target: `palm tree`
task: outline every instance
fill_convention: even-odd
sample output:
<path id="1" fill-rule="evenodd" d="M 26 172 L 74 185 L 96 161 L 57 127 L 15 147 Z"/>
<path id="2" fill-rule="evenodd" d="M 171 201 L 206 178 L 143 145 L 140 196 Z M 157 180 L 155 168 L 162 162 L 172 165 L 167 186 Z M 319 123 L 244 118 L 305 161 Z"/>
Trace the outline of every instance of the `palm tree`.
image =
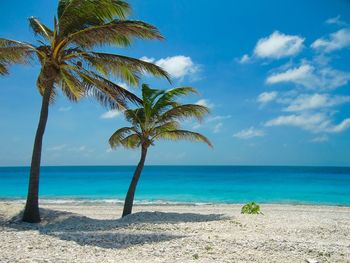
<path id="1" fill-rule="evenodd" d="M 142 106 L 136 109 L 129 109 L 124 111 L 125 119 L 131 123 L 131 127 L 124 127 L 117 130 L 109 139 L 110 147 L 115 148 L 121 146 L 132 149 L 141 148 L 141 157 L 135 171 L 125 199 L 124 208 L 122 217 L 131 214 L 133 205 L 134 197 L 138 181 L 144 166 L 148 148 L 154 145 L 154 141 L 162 139 L 173 140 L 185 139 L 207 143 L 212 148 L 211 142 L 204 136 L 195 132 L 180 129 L 180 121 L 189 118 L 193 117 L 200 120 L 209 112 L 208 108 L 204 106 L 195 104 L 181 104 L 174 99 L 192 93 L 196 93 L 196 90 L 190 87 L 181 87 L 168 90 L 161 90 L 151 89 L 148 85 L 142 84 Z"/>
<path id="2" fill-rule="evenodd" d="M 163 39 L 158 30 L 153 26 L 141 21 L 126 20 L 126 16 L 130 11 L 130 7 L 126 2 L 119 0 L 59 0 L 58 5 L 57 18 L 54 17 L 53 30 L 34 17 L 29 18 L 29 25 L 39 39 L 37 45 L 8 39 L 0 38 L 0 75 L 6 75 L 11 64 L 25 64 L 32 63 L 34 59 L 40 63 L 41 69 L 37 81 L 37 87 L 42 97 L 42 104 L 39 122 L 35 138 L 31 164 L 28 195 L 23 217 L 23 221 L 35 223 L 40 221 L 38 202 L 40 165 L 41 159 L 42 141 L 47 121 L 49 105 L 53 102 L 59 88 L 71 101 L 79 101 L 83 96 L 95 97 L 102 105 L 115 109 L 125 109 L 128 101 L 141 102 L 136 96 L 109 80 L 110 75 L 116 76 L 132 85 L 137 85 L 142 74 L 147 73 L 156 76 L 168 78 L 168 74 L 157 66 L 134 58 L 118 55 L 91 51 L 95 48 L 103 46 L 128 47 L 133 39 Z"/>

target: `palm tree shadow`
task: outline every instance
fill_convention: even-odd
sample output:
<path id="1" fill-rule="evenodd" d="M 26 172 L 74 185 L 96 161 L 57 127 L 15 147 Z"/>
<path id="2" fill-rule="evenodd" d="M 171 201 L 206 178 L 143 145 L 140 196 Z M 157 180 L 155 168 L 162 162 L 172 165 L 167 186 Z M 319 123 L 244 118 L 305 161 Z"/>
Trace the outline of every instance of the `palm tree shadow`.
<path id="1" fill-rule="evenodd" d="M 82 246 L 93 246 L 102 248 L 117 249 L 122 249 L 137 245 L 141 245 L 149 243 L 156 243 L 163 242 L 185 237 L 185 236 L 167 234 L 165 233 L 128 233 L 117 231 L 111 232 L 98 233 L 90 232 L 60 232 L 50 233 L 50 235 L 58 238 L 62 240 L 73 241 Z"/>
<path id="2" fill-rule="evenodd" d="M 45 235 L 53 236 L 62 240 L 73 241 L 82 246 L 94 246 L 104 248 L 112 248 L 121 249 L 136 245 L 140 245 L 149 243 L 169 241 L 175 239 L 187 237 L 184 235 L 178 235 L 170 234 L 166 231 L 152 230 L 152 226 L 146 228 L 144 224 L 173 224 L 183 222 L 204 222 L 221 220 L 226 218 L 221 214 L 209 214 L 209 215 L 190 213 L 141 212 L 139 212 L 120 219 L 96 219 L 68 212 L 49 209 L 41 209 L 42 221 L 40 224 L 30 224 L 21 222 L 21 213 L 17 215 L 9 220 L 5 220 L 0 217 L 0 227 L 6 227 L 18 231 L 23 231 L 36 230 Z"/>
<path id="3" fill-rule="evenodd" d="M 120 223 L 121 222 L 125 221 L 130 224 L 140 224 L 145 223 L 156 224 L 173 223 L 171 224 L 180 223 L 203 222 L 216 221 L 225 219 L 224 214 L 208 214 L 186 213 L 164 212 L 138 212 L 125 217 L 120 219 Z"/>

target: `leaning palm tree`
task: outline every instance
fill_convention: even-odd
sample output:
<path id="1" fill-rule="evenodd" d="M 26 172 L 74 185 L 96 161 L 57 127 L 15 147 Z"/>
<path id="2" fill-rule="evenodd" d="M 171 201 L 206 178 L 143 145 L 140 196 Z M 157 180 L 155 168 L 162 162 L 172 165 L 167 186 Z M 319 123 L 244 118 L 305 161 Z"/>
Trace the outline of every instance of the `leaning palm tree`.
<path id="1" fill-rule="evenodd" d="M 126 2 L 119 0 L 59 0 L 57 15 L 54 19 L 53 30 L 34 17 L 29 18 L 29 24 L 32 29 L 39 39 L 37 45 L 8 39 L 0 38 L 0 75 L 6 75 L 11 64 L 26 64 L 38 61 L 41 67 L 37 82 L 37 87 L 42 97 L 42 104 L 39 122 L 35 138 L 30 172 L 29 187 L 26 204 L 23 216 L 23 221 L 36 223 L 40 221 L 38 202 L 40 165 L 41 159 L 42 141 L 47 121 L 49 105 L 53 102 L 59 88 L 71 101 L 79 101 L 83 96 L 95 97 L 102 105 L 115 109 L 124 109 L 129 101 L 141 102 L 136 96 L 109 80 L 110 75 L 118 77 L 132 85 L 137 85 L 142 74 L 146 73 L 156 76 L 169 78 L 167 73 L 157 66 L 134 58 L 119 55 L 97 52 L 93 52 L 94 48 L 104 46 L 126 47 L 130 45 L 132 40 L 136 38 L 143 39 L 162 39 L 161 35 L 155 27 L 141 21 L 126 20 L 126 16 L 130 11 L 130 7 Z"/>
<path id="2" fill-rule="evenodd" d="M 212 147 L 211 142 L 204 136 L 195 132 L 180 129 L 180 121 L 189 118 L 194 118 L 201 120 L 209 111 L 207 107 L 195 104 L 182 104 L 176 101 L 176 97 L 187 95 L 191 93 L 196 93 L 196 90 L 190 87 L 182 87 L 169 90 L 162 90 L 150 89 L 145 83 L 142 87 L 142 104 L 140 108 L 124 110 L 125 119 L 131 123 L 131 127 L 124 127 L 117 130 L 109 139 L 110 147 L 115 148 L 121 146 L 132 149 L 137 148 L 141 148 L 141 157 L 135 171 L 125 199 L 124 208 L 122 217 L 131 214 L 133 205 L 134 197 L 138 181 L 144 166 L 148 148 L 154 145 L 154 141 L 162 139 L 173 140 L 185 139 L 203 142 Z"/>

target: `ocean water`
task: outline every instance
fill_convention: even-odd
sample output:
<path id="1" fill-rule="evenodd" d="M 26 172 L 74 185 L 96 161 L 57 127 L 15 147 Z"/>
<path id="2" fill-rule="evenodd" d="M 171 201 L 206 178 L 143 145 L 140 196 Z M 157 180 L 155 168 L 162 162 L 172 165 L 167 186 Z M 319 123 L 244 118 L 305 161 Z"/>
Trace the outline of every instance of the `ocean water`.
<path id="1" fill-rule="evenodd" d="M 264 203 L 318 204 L 341 205 L 350 205 L 350 168 L 338 167 L 270 167 L 248 166 L 146 166 L 141 176 L 136 194 L 136 201 L 147 203 L 153 202 L 160 203 L 184 203 L 188 202 L 199 203 L 242 203 L 253 201 Z M 43 167 L 41 171 L 40 197 L 47 201 L 68 200 L 80 200 L 87 201 L 96 200 L 114 202 L 122 201 L 128 188 L 134 170 L 134 166 L 78 166 L 74 167 Z M 24 199 L 26 195 L 29 171 L 29 167 L 0 167 L 0 199 Z"/>

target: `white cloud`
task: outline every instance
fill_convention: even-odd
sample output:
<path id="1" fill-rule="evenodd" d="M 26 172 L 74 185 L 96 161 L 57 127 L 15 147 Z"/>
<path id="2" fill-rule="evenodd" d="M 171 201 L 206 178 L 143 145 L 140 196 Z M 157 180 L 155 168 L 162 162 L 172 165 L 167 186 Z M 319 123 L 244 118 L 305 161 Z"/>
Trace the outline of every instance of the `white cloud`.
<path id="1" fill-rule="evenodd" d="M 229 115 L 217 115 L 215 116 L 210 116 L 207 120 L 207 122 L 221 121 L 227 119 L 229 119 L 233 116 Z"/>
<path id="2" fill-rule="evenodd" d="M 217 123 L 214 127 L 213 132 L 215 133 L 219 133 L 221 130 L 223 126 L 223 124 L 224 123 L 221 122 Z"/>
<path id="3" fill-rule="evenodd" d="M 281 83 L 292 83 L 303 86 L 308 88 L 333 89 L 342 86 L 346 85 L 350 79 L 350 73 L 340 71 L 330 68 L 324 68 L 317 70 L 312 66 L 308 64 L 304 64 L 298 67 L 291 68 L 283 72 L 277 73 L 271 75 L 267 77 L 266 83 L 271 85 Z"/>
<path id="4" fill-rule="evenodd" d="M 80 152 L 85 151 L 87 149 L 86 146 L 82 145 L 84 146 L 74 147 L 70 148 L 69 151 Z"/>
<path id="5" fill-rule="evenodd" d="M 165 69 L 172 77 L 177 78 L 182 78 L 186 76 L 192 75 L 198 72 L 199 71 L 199 67 L 193 63 L 192 59 L 190 57 L 182 56 L 175 56 L 173 57 L 169 57 L 162 59 L 159 60 L 155 63 L 159 66 Z"/>
<path id="6" fill-rule="evenodd" d="M 144 56 L 139 59 L 141 60 L 149 63 L 153 63 L 155 60 L 155 58 L 151 58 Z"/>
<path id="7" fill-rule="evenodd" d="M 84 145 L 80 146 L 74 147 L 71 147 L 67 150 L 71 152 L 82 153 L 90 153 L 94 152 L 94 149 L 91 149 Z"/>
<path id="8" fill-rule="evenodd" d="M 248 128 L 250 129 L 245 129 L 233 135 L 233 137 L 235 137 L 241 139 L 248 139 L 256 137 L 261 137 L 265 136 L 265 133 L 261 130 L 256 129 L 253 127 Z"/>
<path id="9" fill-rule="evenodd" d="M 320 143 L 325 142 L 329 140 L 328 136 L 324 135 L 319 135 L 321 136 L 318 136 L 314 138 L 311 140 L 309 141 L 315 143 Z"/>
<path id="10" fill-rule="evenodd" d="M 268 37 L 263 38 L 258 41 L 254 50 L 255 56 L 262 58 L 268 58 L 277 59 L 292 56 L 298 54 L 303 48 L 304 38 L 294 35 L 288 35 L 275 31 Z"/>
<path id="11" fill-rule="evenodd" d="M 271 91 L 273 92 L 264 92 L 259 95 L 257 99 L 258 102 L 262 104 L 265 104 L 270 102 L 276 99 L 278 95 L 279 94 L 275 91 Z"/>
<path id="12" fill-rule="evenodd" d="M 342 121 L 342 122 L 337 125 L 330 127 L 329 128 L 329 132 L 338 133 L 339 133 L 349 128 L 350 126 L 350 120 L 349 118 Z"/>
<path id="13" fill-rule="evenodd" d="M 66 107 L 60 107 L 58 110 L 58 111 L 63 112 L 67 112 L 71 110 L 73 108 L 70 106 Z"/>
<path id="14" fill-rule="evenodd" d="M 244 64 L 249 62 L 250 60 L 250 58 L 248 54 L 244 54 L 239 60 L 239 63 Z"/>
<path id="15" fill-rule="evenodd" d="M 195 64 L 190 57 L 181 55 L 177 55 L 177 56 L 168 57 L 157 60 L 154 58 L 150 58 L 145 56 L 140 58 L 140 60 L 156 64 L 157 65 L 167 71 L 171 76 L 171 77 L 180 79 L 185 77 L 188 76 L 193 76 L 197 73 L 198 73 L 200 69 L 199 65 Z"/>
<path id="16" fill-rule="evenodd" d="M 66 144 L 61 144 L 63 145 L 58 145 L 47 148 L 47 151 L 60 151 L 64 150 L 67 146 Z"/>
<path id="17" fill-rule="evenodd" d="M 331 34 L 328 38 L 321 38 L 312 43 L 311 47 L 317 50 L 322 51 L 327 53 L 330 52 L 344 48 L 350 46 L 350 29 L 340 29 L 340 30 L 336 32 Z"/>
<path id="18" fill-rule="evenodd" d="M 333 89 L 346 85 L 350 79 L 350 73 L 337 70 L 330 68 L 324 68 L 319 70 L 319 71 L 315 73 L 315 77 L 316 81 L 315 86 L 320 88 L 323 89 Z"/>
<path id="19" fill-rule="evenodd" d="M 276 73 L 269 76 L 266 81 L 267 84 L 276 84 L 282 82 L 292 82 L 298 84 L 310 86 L 309 83 L 311 83 L 316 82 L 313 80 L 309 78 L 313 78 L 312 71 L 313 73 L 314 68 L 309 65 L 306 64 L 301 66 L 297 68 L 292 68 L 280 73 Z"/>
<path id="20" fill-rule="evenodd" d="M 338 16 L 330 18 L 325 21 L 326 24 L 335 24 L 339 26 L 345 26 L 348 24 L 345 21 L 341 20 L 341 16 L 339 14 Z"/>
<path id="21" fill-rule="evenodd" d="M 345 103 L 350 103 L 350 96 L 343 96 L 336 94 L 330 94 L 331 90 L 347 85 L 350 80 L 350 73 L 332 68 L 329 63 L 332 58 L 328 53 L 345 48 L 350 47 L 350 28 L 343 28 L 323 38 L 318 39 L 312 43 L 311 48 L 321 52 L 313 53 L 312 59 L 301 59 L 300 64 L 296 65 L 292 62 L 286 64 L 269 74 L 266 79 L 266 84 L 270 85 L 283 84 L 291 84 L 296 87 L 287 92 L 263 92 L 258 96 L 257 101 L 262 106 L 273 101 L 283 106 L 281 110 L 285 113 L 264 123 L 266 127 L 279 126 L 287 126 L 296 127 L 319 135 L 309 141 L 316 143 L 324 142 L 328 140 L 328 134 L 342 132 L 350 128 L 350 118 L 335 120 L 333 117 L 336 112 L 336 107 Z M 304 38 L 297 36 L 290 36 L 277 32 L 275 32 L 267 37 L 259 40 L 255 48 L 254 53 L 255 57 L 276 59 L 296 55 L 304 48 Z M 326 24 L 335 24 L 339 26 L 347 26 L 345 22 L 341 20 L 340 16 L 327 19 Z M 312 93 L 301 92 L 301 87 L 314 91 Z"/>
<path id="22" fill-rule="evenodd" d="M 56 155 L 66 153 L 68 152 L 70 154 L 75 153 L 81 155 L 87 156 L 95 151 L 95 150 L 84 145 L 80 146 L 69 146 L 66 144 L 61 144 L 63 145 L 59 145 L 47 148 L 46 150 L 51 153 Z"/>
<path id="23" fill-rule="evenodd" d="M 215 106 L 212 102 L 211 104 L 210 101 L 205 99 L 201 99 L 199 100 L 195 103 L 195 104 L 203 106 L 210 108 L 213 108 Z"/>
<path id="24" fill-rule="evenodd" d="M 265 123 L 265 126 L 269 127 L 274 126 L 291 126 L 298 127 L 311 132 L 316 133 L 324 132 L 329 133 L 338 133 L 343 131 L 350 127 L 350 119 L 343 120 L 340 124 L 336 125 L 332 124 L 331 119 L 326 114 L 322 113 L 308 114 L 310 113 L 303 113 L 301 114 L 294 114 L 290 115 L 280 116 Z"/>
<path id="25" fill-rule="evenodd" d="M 328 118 L 323 114 L 308 114 L 294 115 L 295 114 L 291 115 L 280 116 L 265 123 L 265 126 L 293 126 L 302 128 L 313 132 L 317 132 L 325 129 L 326 126 L 328 126 Z"/>
<path id="26" fill-rule="evenodd" d="M 104 113 L 99 117 L 103 119 L 107 119 L 118 118 L 116 117 L 120 116 L 121 112 L 117 110 L 112 110 L 108 111 Z"/>
<path id="27" fill-rule="evenodd" d="M 217 115 L 213 116 L 210 116 L 206 119 L 204 123 L 197 123 L 192 126 L 192 129 L 198 129 L 204 127 L 209 127 L 211 130 L 212 128 L 214 132 L 217 130 L 219 132 L 223 125 L 223 120 L 229 119 L 233 116 L 229 115 Z M 221 125 L 219 124 L 222 123 Z"/>
<path id="28" fill-rule="evenodd" d="M 321 94 L 315 93 L 317 94 L 307 95 L 303 94 L 292 100 L 291 101 L 288 107 L 283 110 L 285 111 L 292 112 L 309 110 L 314 109 L 331 107 L 345 103 L 350 102 L 350 96 L 332 96 L 328 94 Z"/>

